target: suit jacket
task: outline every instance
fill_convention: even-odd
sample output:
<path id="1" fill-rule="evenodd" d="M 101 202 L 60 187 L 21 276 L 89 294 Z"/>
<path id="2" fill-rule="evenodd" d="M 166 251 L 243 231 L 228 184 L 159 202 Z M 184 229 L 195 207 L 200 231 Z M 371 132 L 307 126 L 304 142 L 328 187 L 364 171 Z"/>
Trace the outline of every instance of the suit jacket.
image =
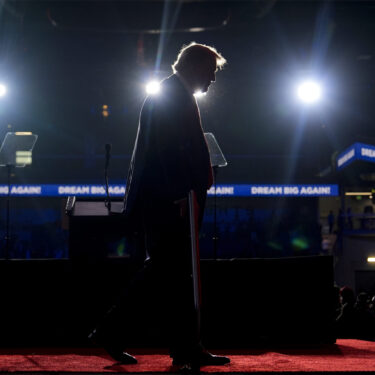
<path id="1" fill-rule="evenodd" d="M 125 199 L 125 213 L 131 221 L 138 223 L 143 214 L 156 218 L 167 208 L 172 206 L 176 200 L 186 198 L 191 188 L 196 192 L 202 218 L 207 191 L 212 183 L 212 173 L 208 149 L 202 129 L 198 108 L 194 97 L 186 88 L 180 78 L 176 75 L 172 75 L 161 83 L 161 94 L 147 97 L 143 105 L 140 116 L 138 130 L 127 179 Z"/>

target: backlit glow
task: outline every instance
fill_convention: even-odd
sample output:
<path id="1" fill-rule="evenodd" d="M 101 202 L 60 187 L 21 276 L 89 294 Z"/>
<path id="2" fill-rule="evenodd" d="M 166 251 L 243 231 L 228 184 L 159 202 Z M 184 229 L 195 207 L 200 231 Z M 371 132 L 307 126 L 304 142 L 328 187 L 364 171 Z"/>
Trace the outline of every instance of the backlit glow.
<path id="1" fill-rule="evenodd" d="M 160 91 L 160 83 L 156 81 L 150 81 L 146 86 L 146 91 L 148 95 L 154 95 L 159 93 Z"/>
<path id="2" fill-rule="evenodd" d="M 207 94 L 201 91 L 198 91 L 194 93 L 195 98 L 198 98 L 196 99 L 201 98 L 203 97 Z"/>
<path id="3" fill-rule="evenodd" d="M 321 88 L 319 84 L 313 81 L 304 81 L 298 86 L 297 91 L 297 95 L 300 100 L 305 103 L 310 104 L 314 103 L 320 100 L 321 96 Z"/>
<path id="4" fill-rule="evenodd" d="M 6 86 L 2 84 L 0 84 L 0 97 L 5 96 L 5 95 L 7 91 Z"/>

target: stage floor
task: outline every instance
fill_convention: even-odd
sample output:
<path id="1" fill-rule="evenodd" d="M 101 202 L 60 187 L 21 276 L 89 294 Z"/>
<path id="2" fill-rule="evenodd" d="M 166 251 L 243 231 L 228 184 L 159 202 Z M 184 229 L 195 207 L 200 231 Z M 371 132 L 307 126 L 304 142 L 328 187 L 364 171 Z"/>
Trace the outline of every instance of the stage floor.
<path id="1" fill-rule="evenodd" d="M 231 363 L 222 367 L 201 367 L 201 373 L 229 373 L 292 372 L 309 372 L 320 373 L 324 372 L 339 373 L 375 372 L 375 342 L 345 339 L 337 341 L 336 345 L 331 345 L 300 349 L 296 348 L 290 349 L 255 349 L 219 351 L 214 351 L 215 353 L 228 355 L 231 359 Z M 0 372 L 5 373 L 41 373 L 45 374 L 54 373 L 83 373 L 87 374 L 110 373 L 118 373 L 135 374 L 144 372 L 149 373 L 178 373 L 179 369 L 172 366 L 171 360 L 166 351 L 159 350 L 155 351 L 150 349 L 144 350 L 136 349 L 130 352 L 136 355 L 139 363 L 135 365 L 118 365 L 101 349 L 90 348 L 3 348 L 0 351 Z"/>

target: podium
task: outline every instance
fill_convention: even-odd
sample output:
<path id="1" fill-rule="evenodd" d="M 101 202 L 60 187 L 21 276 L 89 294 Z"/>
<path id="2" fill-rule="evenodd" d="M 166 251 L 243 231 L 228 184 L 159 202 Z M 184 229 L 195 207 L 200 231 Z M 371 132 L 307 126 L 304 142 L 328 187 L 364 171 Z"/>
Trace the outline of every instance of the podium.
<path id="1" fill-rule="evenodd" d="M 137 260 L 141 256 L 143 245 L 138 243 L 139 238 L 131 232 L 131 227 L 128 223 L 124 215 L 110 213 L 104 199 L 84 199 L 71 196 L 67 200 L 65 211 L 68 217 L 69 227 L 69 258 L 76 261 L 89 262 L 94 262 L 103 260 L 109 258 L 123 258 L 128 257 Z M 112 210 L 120 212 L 123 205 L 123 200 L 112 200 L 111 204 Z"/>

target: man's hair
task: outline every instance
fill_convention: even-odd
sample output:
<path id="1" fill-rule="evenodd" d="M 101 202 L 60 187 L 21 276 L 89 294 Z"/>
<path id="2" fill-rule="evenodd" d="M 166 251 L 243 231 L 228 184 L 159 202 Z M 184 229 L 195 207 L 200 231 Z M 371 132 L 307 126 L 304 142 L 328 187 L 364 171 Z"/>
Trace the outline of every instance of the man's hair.
<path id="1" fill-rule="evenodd" d="M 202 61 L 206 60 L 215 59 L 218 68 L 222 69 L 226 62 L 226 59 L 213 47 L 202 44 L 199 44 L 195 42 L 191 42 L 188 46 L 183 46 L 178 55 L 176 60 L 172 66 L 173 71 L 174 73 L 184 71 L 187 67 L 188 69 L 192 66 L 199 65 Z"/>

